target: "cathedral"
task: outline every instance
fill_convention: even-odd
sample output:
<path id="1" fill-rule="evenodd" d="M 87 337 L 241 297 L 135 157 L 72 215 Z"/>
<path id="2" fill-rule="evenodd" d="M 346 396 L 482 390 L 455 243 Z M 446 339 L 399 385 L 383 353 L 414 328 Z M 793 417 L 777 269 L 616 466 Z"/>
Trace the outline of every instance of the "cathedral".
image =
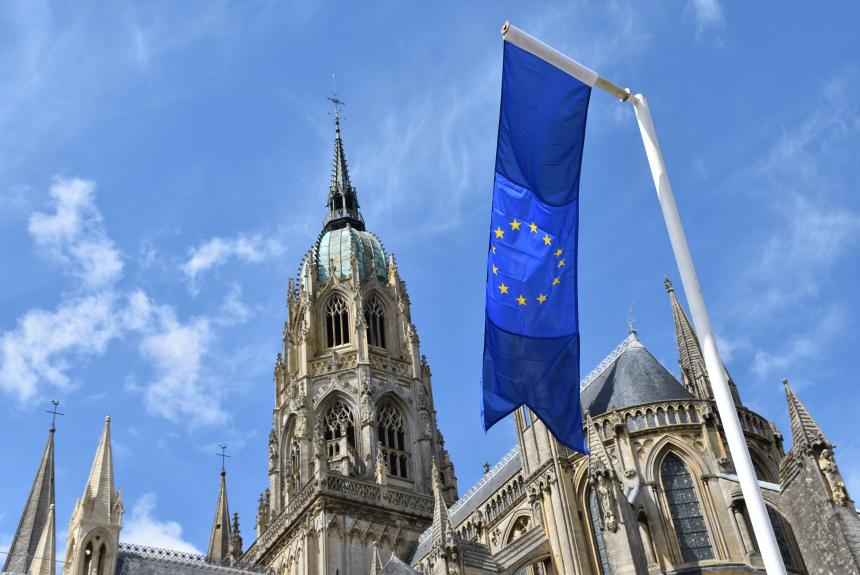
<path id="1" fill-rule="evenodd" d="M 54 431 L 52 427 L 2 571 L 18 575 L 190 575 L 267 573 L 277 575 L 414 574 L 422 575 L 508 574 L 513 575 L 739 574 L 764 572 L 713 396 L 699 340 L 669 280 L 665 285 L 677 339 L 680 370 L 677 379 L 654 358 L 632 327 L 618 346 L 581 382 L 581 399 L 590 455 L 573 452 L 557 442 L 527 407 L 513 413 L 517 442 L 503 458 L 460 496 L 454 467 L 437 423 L 431 372 L 410 313 L 410 298 L 394 257 L 366 227 L 347 166 L 339 121 L 336 115 L 333 164 L 324 225 L 287 288 L 287 316 L 274 368 L 274 404 L 254 534 L 240 535 L 238 517 L 229 513 L 226 474 L 223 469 L 206 556 L 122 542 L 123 505 L 112 461 L 109 417 L 106 421 L 87 482 L 69 521 L 65 558 L 56 556 L 54 500 Z M 787 572 L 797 575 L 860 575 L 860 516 L 841 478 L 834 447 L 786 380 L 785 388 L 792 446 L 786 454 L 781 431 L 771 422 L 744 406 L 739 388 L 728 378 Z"/>

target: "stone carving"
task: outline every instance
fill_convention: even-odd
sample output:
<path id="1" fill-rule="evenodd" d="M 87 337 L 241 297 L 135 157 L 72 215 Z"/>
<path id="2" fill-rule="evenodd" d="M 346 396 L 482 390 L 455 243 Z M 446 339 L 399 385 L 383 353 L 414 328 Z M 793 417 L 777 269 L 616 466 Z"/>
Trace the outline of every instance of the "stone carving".
<path id="1" fill-rule="evenodd" d="M 270 432 L 268 445 L 269 449 L 268 458 L 268 470 L 270 474 L 276 470 L 278 465 L 278 441 L 275 429 L 272 429 Z"/>
<path id="2" fill-rule="evenodd" d="M 376 450 L 375 475 L 376 481 L 378 484 L 383 485 L 387 484 L 388 470 L 385 460 L 382 443 L 377 441 Z"/>
<path id="3" fill-rule="evenodd" d="M 831 449 L 824 448 L 818 458 L 818 465 L 826 480 L 830 489 L 832 496 L 832 500 L 838 505 L 845 505 L 848 499 L 848 497 L 844 482 L 842 478 Z"/>
<path id="4" fill-rule="evenodd" d="M 618 526 L 615 511 L 615 500 L 614 487 L 608 472 L 604 471 L 596 474 L 591 480 L 592 486 L 597 496 L 598 503 L 601 513 L 601 520 L 604 528 L 610 531 L 615 532 Z"/>
<path id="5" fill-rule="evenodd" d="M 332 372 L 350 369 L 354 369 L 357 365 L 357 355 L 354 351 L 344 354 L 339 354 L 334 350 L 330 357 L 316 361 L 311 364 L 311 374 L 317 376 Z"/>

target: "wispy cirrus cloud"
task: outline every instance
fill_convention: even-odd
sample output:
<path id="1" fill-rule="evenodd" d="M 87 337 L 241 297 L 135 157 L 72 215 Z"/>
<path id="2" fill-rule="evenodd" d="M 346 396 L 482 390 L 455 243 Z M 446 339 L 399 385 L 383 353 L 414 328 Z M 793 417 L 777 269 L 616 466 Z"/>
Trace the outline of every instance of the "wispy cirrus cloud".
<path id="1" fill-rule="evenodd" d="M 697 31 L 697 36 L 701 36 L 707 30 L 721 27 L 724 23 L 723 11 L 719 0 L 691 0 L 691 6 L 695 19 Z"/>
<path id="2" fill-rule="evenodd" d="M 240 235 L 230 238 L 214 237 L 191 249 L 187 260 L 181 265 L 181 269 L 188 281 L 189 289 L 195 294 L 198 290 L 199 275 L 225 264 L 232 259 L 247 263 L 258 263 L 280 254 L 284 251 L 284 246 L 274 238 L 265 238 L 261 235 Z"/>

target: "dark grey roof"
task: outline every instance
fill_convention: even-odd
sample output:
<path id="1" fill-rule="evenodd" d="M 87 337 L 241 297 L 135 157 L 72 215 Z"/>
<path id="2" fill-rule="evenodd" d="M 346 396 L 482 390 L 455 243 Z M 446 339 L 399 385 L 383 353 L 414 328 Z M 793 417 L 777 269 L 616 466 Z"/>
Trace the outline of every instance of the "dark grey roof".
<path id="1" fill-rule="evenodd" d="M 392 556 L 382 570 L 381 575 L 422 575 L 419 571 L 414 570 L 392 553 Z"/>
<path id="2" fill-rule="evenodd" d="M 497 573 L 500 571 L 499 566 L 493 558 L 489 548 L 485 545 L 480 543 L 463 540 L 458 541 L 462 554 L 465 567 L 473 567 L 481 570 L 482 573 Z"/>
<path id="3" fill-rule="evenodd" d="M 230 567 L 208 563 L 206 556 L 170 550 L 160 549 L 125 543 L 121 543 L 119 548 L 116 571 L 116 575 L 242 575 L 265 573 L 265 569 L 259 568 Z"/>
<path id="4" fill-rule="evenodd" d="M 581 392 L 581 401 L 583 412 L 587 411 L 593 416 L 617 409 L 667 400 L 680 399 L 689 399 L 693 397 L 653 356 L 641 343 L 635 333 L 631 332 L 629 336 L 583 382 Z"/>

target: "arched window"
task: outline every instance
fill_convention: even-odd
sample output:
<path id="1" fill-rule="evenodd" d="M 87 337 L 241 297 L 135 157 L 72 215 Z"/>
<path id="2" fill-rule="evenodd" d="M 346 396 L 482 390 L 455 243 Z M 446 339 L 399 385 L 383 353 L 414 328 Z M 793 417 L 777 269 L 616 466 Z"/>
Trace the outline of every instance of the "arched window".
<path id="1" fill-rule="evenodd" d="M 350 339 L 349 318 L 349 311 L 346 301 L 339 295 L 334 295 L 328 302 L 325 309 L 326 321 L 326 343 L 329 348 L 335 347 L 349 343 Z"/>
<path id="2" fill-rule="evenodd" d="M 293 441 L 290 446 L 289 459 L 288 457 L 286 479 L 290 484 L 293 494 L 300 488 L 300 446 L 298 441 Z"/>
<path id="3" fill-rule="evenodd" d="M 798 570 L 804 570 L 802 564 L 796 557 L 795 551 L 797 547 L 790 525 L 775 511 L 770 507 L 766 507 L 769 518 L 773 527 L 775 536 L 784 564 L 787 569 Z"/>
<path id="4" fill-rule="evenodd" d="M 520 516 L 515 521 L 512 527 L 507 540 L 507 544 L 509 544 L 521 537 L 530 529 L 530 518 L 527 516 Z"/>
<path id="5" fill-rule="evenodd" d="M 663 462 L 661 473 L 662 482 L 679 545 L 685 562 L 695 562 L 714 558 L 707 530 L 691 475 L 681 460 L 675 454 L 669 454 Z"/>
<path id="6" fill-rule="evenodd" d="M 323 434 L 327 444 L 328 452 L 328 456 L 329 460 L 348 455 L 345 451 L 350 447 L 355 447 L 355 442 L 354 419 L 352 413 L 349 409 L 343 402 L 338 400 L 333 403 L 328 409 L 323 420 Z"/>
<path id="7" fill-rule="evenodd" d="M 612 569 L 608 557 L 608 553 L 603 536 L 603 529 L 601 519 L 601 513 L 597 499 L 597 495 L 593 489 L 589 489 L 588 502 L 590 524 L 598 557 L 600 564 L 600 572 L 604 575 L 612 575 Z"/>
<path id="8" fill-rule="evenodd" d="M 409 454 L 406 447 L 406 437 L 403 418 L 400 412 L 390 401 L 386 401 L 378 408 L 377 417 L 377 426 L 378 440 L 382 447 L 383 455 L 388 466 L 388 474 L 408 480 L 408 468 Z"/>
<path id="9" fill-rule="evenodd" d="M 384 348 L 386 347 L 385 328 L 385 315 L 384 308 L 381 303 L 375 296 L 371 296 L 365 303 L 364 310 L 368 341 L 369 345 Z"/>

